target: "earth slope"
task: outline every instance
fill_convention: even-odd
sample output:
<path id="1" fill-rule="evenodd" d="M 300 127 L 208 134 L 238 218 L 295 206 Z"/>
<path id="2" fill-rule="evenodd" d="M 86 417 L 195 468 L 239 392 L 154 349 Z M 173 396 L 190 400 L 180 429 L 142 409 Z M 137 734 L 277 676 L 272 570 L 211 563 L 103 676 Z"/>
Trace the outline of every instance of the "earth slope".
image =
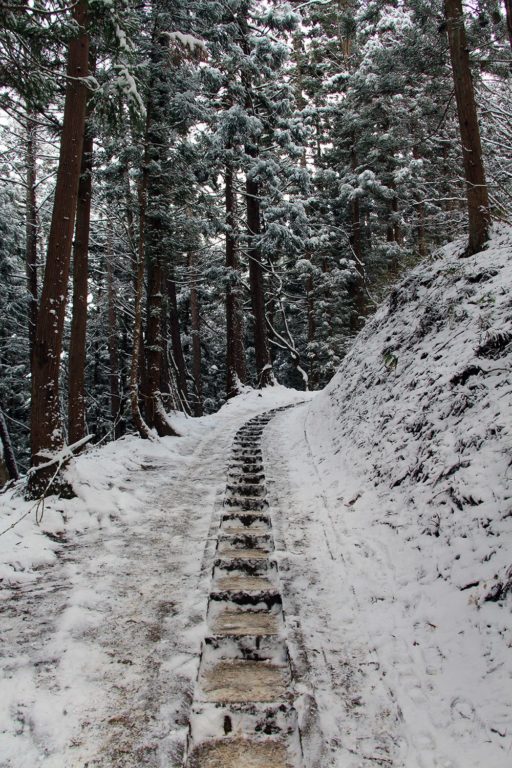
<path id="1" fill-rule="evenodd" d="M 354 565 L 353 578 L 360 607 L 388 682 L 396 695 L 406 735 L 416 734 L 411 751 L 420 749 L 423 729 L 425 745 L 432 738 L 432 765 L 459 765 L 506 767 L 512 753 L 511 651 L 512 533 L 512 229 L 498 228 L 488 248 L 472 258 L 460 258 L 461 244 L 452 244 L 407 276 L 364 328 L 331 384 L 311 403 L 303 424 L 329 505 L 334 512 L 334 527 Z M 434 759 L 443 752 L 446 762 Z"/>

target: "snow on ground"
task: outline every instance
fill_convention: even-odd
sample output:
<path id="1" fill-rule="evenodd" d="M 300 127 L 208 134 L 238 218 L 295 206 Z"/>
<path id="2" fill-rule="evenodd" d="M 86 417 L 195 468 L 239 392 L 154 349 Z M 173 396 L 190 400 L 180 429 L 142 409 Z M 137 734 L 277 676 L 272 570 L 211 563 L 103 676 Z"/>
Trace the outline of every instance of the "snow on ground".
<path id="1" fill-rule="evenodd" d="M 303 398 L 303 394 L 276 387 L 265 393 L 244 393 L 213 416 L 179 422 L 184 437 L 148 442 L 131 437 L 88 452 L 75 460 L 67 472 L 78 497 L 72 500 L 47 499 L 39 527 L 35 521 L 36 509 L 14 492 L 0 496 L 0 531 L 27 514 L 19 524 L 0 537 L 0 765 L 4 768 L 100 768 L 180 765 L 188 724 L 187 720 L 199 659 L 213 552 L 209 551 L 209 528 L 216 503 L 223 495 L 232 438 L 241 424 L 257 413 Z"/>
<path id="2" fill-rule="evenodd" d="M 305 741 L 321 768 L 384 765 L 412 767 L 508 768 L 512 763 L 512 493 L 512 231 L 498 229 L 488 250 L 474 257 L 461 260 L 454 246 L 444 250 L 441 257 L 416 269 L 394 292 L 363 330 L 334 380 L 312 403 L 276 417 L 267 430 L 266 447 L 274 507 L 281 515 L 281 563 L 287 619 L 297 629 L 291 644 L 309 708 L 307 716 L 319 732 Z"/>
<path id="3" fill-rule="evenodd" d="M 306 768 L 508 768 L 512 763 L 511 481 L 512 367 L 512 233 L 498 229 L 489 249 L 474 258 L 460 259 L 454 247 L 413 271 L 362 331 L 333 382 L 310 402 L 278 414 L 264 433 L 264 451 L 291 660 L 293 665 Z M 304 395 L 277 387 L 241 395 L 213 416 L 178 423 L 185 437 L 148 442 L 131 437 L 82 454 L 67 471 L 78 497 L 70 501 L 52 499 L 37 510 L 11 491 L 0 496 L 0 577 L 2 617 L 0 621 L 0 765 L 4 768 L 180 767 L 202 640 L 218 511 L 223 494 L 232 439 L 238 427 L 256 413 L 305 399 Z"/>

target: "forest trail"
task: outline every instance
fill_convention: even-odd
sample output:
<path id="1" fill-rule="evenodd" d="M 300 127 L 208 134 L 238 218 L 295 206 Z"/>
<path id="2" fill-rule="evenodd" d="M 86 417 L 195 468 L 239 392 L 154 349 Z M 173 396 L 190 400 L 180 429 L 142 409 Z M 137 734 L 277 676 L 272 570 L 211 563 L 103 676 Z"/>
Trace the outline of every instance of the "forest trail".
<path id="1" fill-rule="evenodd" d="M 111 509 L 95 524 L 74 533 L 72 524 L 58 541 L 59 557 L 52 565 L 40 567 L 33 580 L 5 592 L 0 630 L 2 693 L 0 720 L 2 727 L 1 768 L 23 768 L 40 764 L 46 768 L 100 768 L 183 765 L 189 740 L 189 718 L 194 700 L 193 724 L 197 734 L 209 720 L 205 711 L 210 701 L 200 701 L 195 692 L 200 657 L 199 692 L 209 660 L 201 650 L 203 639 L 210 635 L 204 615 L 210 598 L 209 620 L 223 597 L 250 600 L 255 593 L 251 579 L 241 580 L 236 595 L 225 550 L 217 550 L 220 517 L 223 521 L 221 546 L 242 544 L 236 528 L 253 517 L 252 533 L 264 552 L 271 546 L 262 511 L 235 507 L 237 490 L 224 502 L 227 462 L 229 486 L 234 487 L 249 463 L 254 449 L 244 446 L 244 423 L 270 409 L 298 400 L 298 392 L 259 398 L 256 394 L 224 408 L 218 417 L 191 423 L 187 436 L 154 444 L 137 442 L 117 450 L 112 470 L 105 454 L 89 468 L 91 486 L 105 466 L 108 471 L 108 493 L 118 501 L 118 511 Z M 281 619 L 273 564 L 269 566 L 269 584 L 263 582 L 269 606 L 268 627 L 261 629 L 260 655 L 272 646 L 274 665 L 265 679 L 256 680 L 262 698 L 268 698 L 268 686 L 278 684 L 282 692 L 273 705 L 274 715 L 268 722 L 288 730 L 293 716 L 288 694 L 285 646 L 274 635 Z M 242 638 L 243 628 L 229 628 L 229 614 L 215 616 L 218 648 L 209 645 L 208 654 L 229 660 L 229 631 Z M 259 546 L 241 570 L 261 574 Z M 94 486 L 90 498 L 99 515 L 105 499 Z M 73 502 L 58 502 L 67 515 L 74 515 Z M 244 476 L 258 485 L 259 464 L 252 463 L 258 471 Z M 117 475 L 124 449 L 126 471 Z M 273 747 L 272 766 L 281 748 L 279 744 Z M 230 459 L 234 437 L 235 451 L 243 458 Z M 253 505 L 252 496 L 243 499 L 241 507 Z M 214 561 L 216 581 L 210 589 Z M 237 686 L 233 681 L 231 699 Z"/>
<path id="2" fill-rule="evenodd" d="M 365 476 L 352 474 L 353 442 L 346 443 L 346 460 L 340 461 L 338 444 L 318 445 L 330 420 L 346 418 L 346 411 L 337 406 L 316 432 L 315 411 L 326 402 L 279 386 L 241 394 L 211 417 L 175 420 L 184 436 L 144 442 L 132 436 L 82 454 L 69 470 L 79 497 L 72 500 L 49 499 L 40 526 L 28 517 L 10 532 L 2 572 L 0 627 L 0 768 L 294 768 L 482 768 L 506 768 L 511 751 L 504 735 L 510 707 L 506 678 L 498 665 L 500 645 L 489 660 L 490 671 L 479 671 L 480 629 L 465 621 L 466 643 L 448 613 L 467 604 L 466 593 L 455 588 L 445 609 L 446 584 L 435 578 L 425 585 L 417 569 L 425 567 L 424 553 L 398 540 L 398 533 L 380 520 L 390 491 L 381 497 Z M 6 520 L 18 518 L 29 505 L 13 496 Z M 475 619 L 488 624 L 493 605 L 483 605 Z M 406 503 L 393 497 L 394 510 L 405 517 Z M 477 698 L 468 688 L 478 683 L 485 696 Z"/>
<path id="3" fill-rule="evenodd" d="M 363 621 L 357 585 L 362 564 L 354 561 L 307 438 L 305 394 L 279 388 L 239 397 L 214 416 L 187 422 L 187 435 L 151 443 L 130 439 L 117 447 L 110 467 L 108 447 L 81 460 L 80 487 L 91 486 L 85 503 L 99 513 L 98 521 L 75 533 L 69 520 L 56 562 L 39 570 L 34 581 L 13 591 L 9 612 L 4 611 L 1 633 L 5 695 L 0 710 L 6 746 L 2 748 L 1 768 L 160 768 L 369 768 L 376 765 L 415 768 L 455 765 L 439 754 L 432 731 L 425 722 L 419 741 L 404 729 L 401 711 L 375 654 L 373 642 Z M 71 502 L 57 502 L 65 516 L 78 515 Z"/>
<path id="4" fill-rule="evenodd" d="M 277 565 L 273 558 L 274 548 L 272 521 L 266 496 L 265 475 L 260 443 L 264 428 L 277 411 L 271 411 L 247 421 L 235 435 L 228 473 L 228 480 L 218 533 L 207 616 L 208 630 L 202 648 L 197 687 L 191 716 L 189 768 L 296 768 L 300 763 L 301 746 L 293 700 L 292 683 Z"/>

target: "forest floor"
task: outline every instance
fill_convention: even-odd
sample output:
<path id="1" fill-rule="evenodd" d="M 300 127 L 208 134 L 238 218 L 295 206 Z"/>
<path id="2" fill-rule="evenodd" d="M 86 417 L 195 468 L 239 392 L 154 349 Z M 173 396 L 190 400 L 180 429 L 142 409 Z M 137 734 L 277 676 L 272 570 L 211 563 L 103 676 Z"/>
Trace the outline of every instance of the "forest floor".
<path id="1" fill-rule="evenodd" d="M 508 768 L 512 762 L 512 571 L 510 559 L 512 524 L 511 426 L 512 422 L 511 231 L 499 231 L 484 257 L 460 260 L 454 247 L 412 273 L 365 327 L 336 377 L 324 391 L 313 396 L 279 387 L 243 393 L 212 416 L 175 421 L 184 436 L 151 442 L 129 437 L 82 454 L 67 471 L 78 497 L 72 500 L 49 499 L 43 510 L 31 508 L 16 489 L 2 495 L 0 535 L 0 765 L 4 768 L 179 768 L 183 763 L 196 704 L 219 530 L 236 432 L 253 417 L 286 405 L 294 406 L 274 414 L 260 437 L 273 545 L 269 558 L 277 567 L 294 711 L 301 736 L 302 768 Z M 247 755 L 238 763 L 204 763 L 209 766 L 249 768 Z"/>

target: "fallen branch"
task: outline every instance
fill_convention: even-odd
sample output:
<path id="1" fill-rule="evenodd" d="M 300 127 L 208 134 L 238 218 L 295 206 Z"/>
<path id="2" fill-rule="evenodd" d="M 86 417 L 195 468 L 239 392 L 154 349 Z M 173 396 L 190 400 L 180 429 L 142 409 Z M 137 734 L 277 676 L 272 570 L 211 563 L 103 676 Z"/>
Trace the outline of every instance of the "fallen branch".
<path id="1" fill-rule="evenodd" d="M 46 462 L 30 468 L 28 471 L 27 476 L 35 474 L 42 470 L 50 467 L 57 463 L 59 464 L 59 470 L 65 462 L 70 460 L 78 450 L 84 446 L 94 438 L 93 434 L 84 437 L 69 446 L 64 446 L 60 451 L 55 454 Z"/>

